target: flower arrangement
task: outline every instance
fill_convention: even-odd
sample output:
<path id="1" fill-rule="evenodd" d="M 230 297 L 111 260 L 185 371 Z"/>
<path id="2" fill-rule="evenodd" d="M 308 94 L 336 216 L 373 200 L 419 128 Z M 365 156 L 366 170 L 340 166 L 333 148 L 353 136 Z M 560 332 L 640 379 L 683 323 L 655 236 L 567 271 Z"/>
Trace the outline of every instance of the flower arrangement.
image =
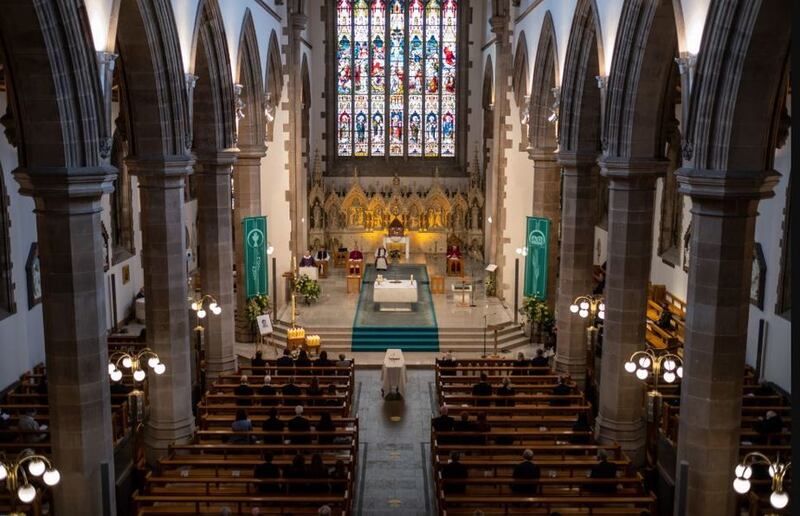
<path id="1" fill-rule="evenodd" d="M 484 277 L 484 281 L 485 295 L 488 297 L 492 297 L 496 295 L 496 280 L 494 274 L 490 274 Z"/>
<path id="2" fill-rule="evenodd" d="M 268 313 L 270 308 L 270 299 L 268 295 L 257 295 L 248 299 L 247 304 L 247 318 L 252 324 L 256 324 L 258 316 Z"/>
<path id="3" fill-rule="evenodd" d="M 391 249 L 388 254 L 389 254 L 389 258 L 394 262 L 396 262 L 400 260 L 401 254 L 400 250 L 396 249 Z"/>
<path id="4" fill-rule="evenodd" d="M 523 300 L 521 311 L 525 317 L 526 321 L 531 324 L 532 334 L 537 334 L 540 338 L 548 336 L 552 333 L 555 325 L 555 320 L 553 315 L 546 302 L 535 296 L 529 297 L 526 296 Z"/>
<path id="5" fill-rule="evenodd" d="M 303 296 L 306 304 L 310 304 L 313 302 L 317 301 L 321 293 L 321 287 L 317 281 L 302 273 L 295 281 L 294 289 L 296 293 Z"/>

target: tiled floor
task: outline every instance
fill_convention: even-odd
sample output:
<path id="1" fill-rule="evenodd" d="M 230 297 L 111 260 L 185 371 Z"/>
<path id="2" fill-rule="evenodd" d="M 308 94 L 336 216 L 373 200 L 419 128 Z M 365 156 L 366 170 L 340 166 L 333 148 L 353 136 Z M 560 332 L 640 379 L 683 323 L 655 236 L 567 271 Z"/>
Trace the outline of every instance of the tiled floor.
<path id="1" fill-rule="evenodd" d="M 384 401 L 380 394 L 380 371 L 359 369 L 356 373 L 356 396 L 355 407 L 359 419 L 360 439 L 359 463 L 354 504 L 354 514 L 367 516 L 396 515 L 430 515 L 436 513 L 431 476 L 430 440 L 430 420 L 433 412 L 434 374 L 432 370 L 409 370 L 405 401 Z"/>

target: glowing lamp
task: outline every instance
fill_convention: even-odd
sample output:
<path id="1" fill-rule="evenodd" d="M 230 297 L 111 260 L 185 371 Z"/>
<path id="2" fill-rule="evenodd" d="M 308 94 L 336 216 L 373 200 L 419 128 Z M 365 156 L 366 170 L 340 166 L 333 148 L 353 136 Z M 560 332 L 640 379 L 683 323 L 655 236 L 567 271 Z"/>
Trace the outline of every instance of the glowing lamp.
<path id="1" fill-rule="evenodd" d="M 572 304 L 569 309 L 572 314 L 576 313 L 580 310 L 579 309 L 578 305 L 574 304 Z"/>
<path id="2" fill-rule="evenodd" d="M 140 382 L 144 380 L 146 375 L 144 371 L 140 369 L 138 370 L 137 370 L 133 373 L 133 377 L 135 381 Z"/>
<path id="3" fill-rule="evenodd" d="M 627 361 L 624 365 L 624 369 L 629 373 L 634 373 L 636 369 L 636 365 L 635 363 L 631 361 Z"/>
<path id="4" fill-rule="evenodd" d="M 131 368 L 132 364 L 132 361 L 130 357 L 124 357 L 122 363 L 123 367 L 127 368 Z"/>
<path id="5" fill-rule="evenodd" d="M 154 372 L 158 375 L 160 375 L 164 373 L 166 368 L 164 364 L 162 363 L 158 363 L 154 368 Z"/>
<path id="6" fill-rule="evenodd" d="M 116 370 L 110 374 L 111 380 L 117 382 L 121 380 L 123 375 L 121 371 L 120 370 Z"/>
<path id="7" fill-rule="evenodd" d="M 788 495 L 782 491 L 776 491 L 771 494 L 770 498 L 770 502 L 773 507 L 777 509 L 781 509 L 787 506 L 789 499 Z"/>
<path id="8" fill-rule="evenodd" d="M 60 472 L 56 469 L 49 469 L 44 473 L 43 478 L 44 483 L 49 486 L 53 486 L 57 485 L 60 481 Z"/>
<path id="9" fill-rule="evenodd" d="M 201 309 L 197 311 L 197 317 L 201 319 L 205 318 L 207 314 L 205 310 L 203 309 Z"/>
<path id="10" fill-rule="evenodd" d="M 27 483 L 18 488 L 17 493 L 19 500 L 24 503 L 29 503 L 33 501 L 36 495 L 36 490 L 31 484 Z"/>
<path id="11" fill-rule="evenodd" d="M 151 368 L 155 368 L 159 363 L 159 358 L 154 356 L 148 359 L 148 366 Z"/>
<path id="12" fill-rule="evenodd" d="M 38 459 L 33 459 L 28 465 L 28 470 L 30 474 L 36 477 L 41 476 L 45 471 L 46 466 L 44 462 Z"/>
<path id="13" fill-rule="evenodd" d="M 636 372 L 636 377 L 641 380 L 645 380 L 648 376 L 648 371 L 645 369 L 638 369 Z"/>
<path id="14" fill-rule="evenodd" d="M 663 374 L 663 379 L 668 383 L 672 383 L 675 381 L 676 377 L 675 373 L 668 371 Z"/>
<path id="15" fill-rule="evenodd" d="M 733 486 L 735 491 L 740 494 L 746 494 L 750 489 L 750 481 L 740 477 L 736 477 L 733 482 Z"/>

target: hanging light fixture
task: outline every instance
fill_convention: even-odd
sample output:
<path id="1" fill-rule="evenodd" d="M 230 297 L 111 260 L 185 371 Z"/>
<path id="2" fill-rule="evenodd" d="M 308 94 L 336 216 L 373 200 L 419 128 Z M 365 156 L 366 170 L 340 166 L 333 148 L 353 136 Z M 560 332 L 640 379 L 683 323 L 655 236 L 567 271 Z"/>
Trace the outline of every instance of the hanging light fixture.
<path id="1" fill-rule="evenodd" d="M 109 357 L 108 372 L 112 381 L 117 382 L 121 380 L 123 376 L 122 368 L 131 370 L 134 381 L 141 382 L 147 377 L 143 367 L 145 363 L 155 374 L 160 375 L 165 372 L 166 366 L 160 360 L 157 354 L 149 348 L 145 348 L 133 354 L 123 351 L 116 351 Z"/>
<path id="2" fill-rule="evenodd" d="M 0 452 L 0 481 L 10 493 L 15 493 L 20 502 L 27 504 L 33 503 L 39 491 L 35 484 L 35 480 L 40 478 L 45 485 L 51 487 L 57 485 L 60 481 L 60 473 L 54 466 L 51 460 L 46 456 L 36 453 L 30 449 L 26 449 L 14 460 L 9 460 Z"/>
<path id="3" fill-rule="evenodd" d="M 740 494 L 744 494 L 748 493 L 751 487 L 751 478 L 753 473 L 752 466 L 755 464 L 762 464 L 768 466 L 768 472 L 772 480 L 772 492 L 770 498 L 770 504 L 776 509 L 783 509 L 789 504 L 789 495 L 784 491 L 783 484 L 784 478 L 791 466 L 791 462 L 781 463 L 779 455 L 774 463 L 768 457 L 759 452 L 751 452 L 744 456 L 741 462 L 737 464 L 734 471 L 735 477 L 733 483 L 733 487 L 736 492 Z"/>
<path id="4" fill-rule="evenodd" d="M 658 355 L 651 349 L 634 352 L 623 366 L 625 371 L 636 376 L 639 380 L 646 381 L 652 373 L 655 382 L 654 391 L 657 390 L 657 385 L 660 379 L 669 384 L 673 383 L 677 380 L 683 377 L 682 359 L 677 355 L 670 352 Z"/>
<path id="5" fill-rule="evenodd" d="M 605 313 L 605 304 L 602 296 L 596 295 L 588 295 L 584 296 L 578 296 L 569 307 L 571 313 L 576 314 L 585 319 L 591 315 L 593 321 L 597 318 L 604 321 Z"/>

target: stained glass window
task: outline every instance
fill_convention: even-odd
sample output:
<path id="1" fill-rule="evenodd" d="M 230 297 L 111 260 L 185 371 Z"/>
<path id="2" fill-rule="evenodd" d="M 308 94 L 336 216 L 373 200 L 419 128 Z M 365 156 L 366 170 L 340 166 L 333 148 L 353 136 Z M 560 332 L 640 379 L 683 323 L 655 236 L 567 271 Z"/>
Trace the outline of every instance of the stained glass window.
<path id="1" fill-rule="evenodd" d="M 457 13 L 457 0 L 337 0 L 336 12 L 337 66 L 337 156 L 455 157 Z"/>

